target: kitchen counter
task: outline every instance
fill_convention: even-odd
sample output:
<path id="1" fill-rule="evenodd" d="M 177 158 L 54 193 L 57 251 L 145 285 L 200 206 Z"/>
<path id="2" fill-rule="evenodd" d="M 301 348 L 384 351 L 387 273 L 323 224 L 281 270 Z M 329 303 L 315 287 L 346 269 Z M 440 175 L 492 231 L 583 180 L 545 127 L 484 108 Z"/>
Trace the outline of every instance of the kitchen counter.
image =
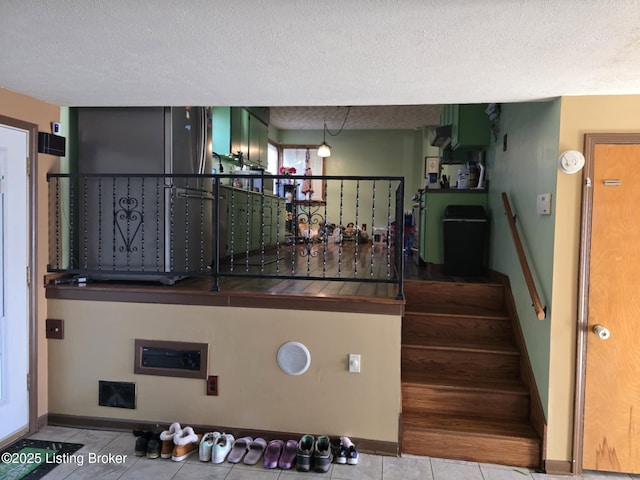
<path id="1" fill-rule="evenodd" d="M 234 187 L 230 185 L 225 185 L 221 184 L 220 186 L 221 188 L 231 190 L 242 193 L 246 193 L 258 195 L 263 195 L 263 193 L 258 191 L 250 190 L 245 189 L 247 188 Z M 283 200 L 284 200 L 284 198 L 278 196 L 273 193 L 265 193 L 264 196 L 266 197 L 273 198 L 277 198 Z"/>

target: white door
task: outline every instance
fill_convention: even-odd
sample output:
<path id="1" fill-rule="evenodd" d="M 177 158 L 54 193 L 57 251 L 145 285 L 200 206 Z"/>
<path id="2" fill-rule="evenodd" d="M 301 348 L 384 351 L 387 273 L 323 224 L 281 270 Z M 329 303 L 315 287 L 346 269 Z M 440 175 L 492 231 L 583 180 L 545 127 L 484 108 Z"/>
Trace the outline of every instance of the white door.
<path id="1" fill-rule="evenodd" d="M 0 125 L 0 249 L 2 253 L 0 259 L 0 441 L 27 432 L 29 425 L 29 395 L 27 383 L 29 367 L 29 288 L 27 284 L 29 210 L 27 165 L 28 147 L 28 132 L 4 125 Z"/>

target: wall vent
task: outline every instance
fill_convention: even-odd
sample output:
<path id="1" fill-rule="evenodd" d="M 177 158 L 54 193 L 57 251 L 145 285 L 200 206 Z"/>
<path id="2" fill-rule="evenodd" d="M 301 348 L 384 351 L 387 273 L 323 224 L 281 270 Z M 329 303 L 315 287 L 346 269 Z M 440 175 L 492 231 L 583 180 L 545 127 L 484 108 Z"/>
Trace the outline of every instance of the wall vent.
<path id="1" fill-rule="evenodd" d="M 141 374 L 193 378 L 206 379 L 208 344 L 200 343 L 164 341 L 135 339 L 134 373 Z"/>
<path id="2" fill-rule="evenodd" d="M 121 382 L 107 381 L 99 380 L 99 397 L 98 402 L 100 406 L 132 409 L 136 409 L 136 404 L 135 383 L 129 382 Z"/>

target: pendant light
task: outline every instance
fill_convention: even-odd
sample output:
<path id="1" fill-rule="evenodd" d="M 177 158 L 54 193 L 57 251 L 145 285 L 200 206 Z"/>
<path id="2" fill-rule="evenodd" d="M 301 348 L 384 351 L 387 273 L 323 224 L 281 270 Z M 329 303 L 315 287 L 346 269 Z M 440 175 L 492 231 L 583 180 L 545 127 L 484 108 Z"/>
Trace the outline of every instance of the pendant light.
<path id="1" fill-rule="evenodd" d="M 331 156 L 331 147 L 326 142 L 326 133 L 328 133 L 332 136 L 336 136 L 340 134 L 344 128 L 348 118 L 351 108 L 349 105 L 342 124 L 339 130 L 335 133 L 328 129 L 326 124 L 326 120 L 324 120 L 323 133 L 323 142 L 319 147 L 317 153 L 319 157 L 325 158 Z"/>
<path id="2" fill-rule="evenodd" d="M 324 122 L 323 133 L 323 141 L 319 148 L 317 152 L 318 156 L 325 158 L 325 157 L 329 157 L 331 154 L 331 148 L 326 142 L 326 132 L 327 128 L 326 125 L 326 121 Z"/>

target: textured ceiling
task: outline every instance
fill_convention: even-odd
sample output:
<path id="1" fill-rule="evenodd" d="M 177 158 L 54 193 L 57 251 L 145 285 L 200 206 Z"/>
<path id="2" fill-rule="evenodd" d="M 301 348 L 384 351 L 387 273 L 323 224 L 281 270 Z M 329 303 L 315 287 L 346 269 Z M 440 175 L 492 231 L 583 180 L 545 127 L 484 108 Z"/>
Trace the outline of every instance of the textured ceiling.
<path id="1" fill-rule="evenodd" d="M 270 111 L 270 123 L 280 129 L 322 129 L 325 121 L 328 129 L 333 132 L 338 131 L 344 123 L 344 129 L 412 129 L 428 125 L 439 125 L 440 114 L 442 107 L 438 105 L 410 105 L 408 106 L 365 106 L 343 107 L 272 107 Z"/>
<path id="2" fill-rule="evenodd" d="M 527 101 L 567 95 L 640 93 L 640 1 L 634 0 L 192 0 L 0 0 L 0 86 L 63 106 L 226 105 L 284 107 L 302 106 L 439 105 L 449 103 Z"/>

